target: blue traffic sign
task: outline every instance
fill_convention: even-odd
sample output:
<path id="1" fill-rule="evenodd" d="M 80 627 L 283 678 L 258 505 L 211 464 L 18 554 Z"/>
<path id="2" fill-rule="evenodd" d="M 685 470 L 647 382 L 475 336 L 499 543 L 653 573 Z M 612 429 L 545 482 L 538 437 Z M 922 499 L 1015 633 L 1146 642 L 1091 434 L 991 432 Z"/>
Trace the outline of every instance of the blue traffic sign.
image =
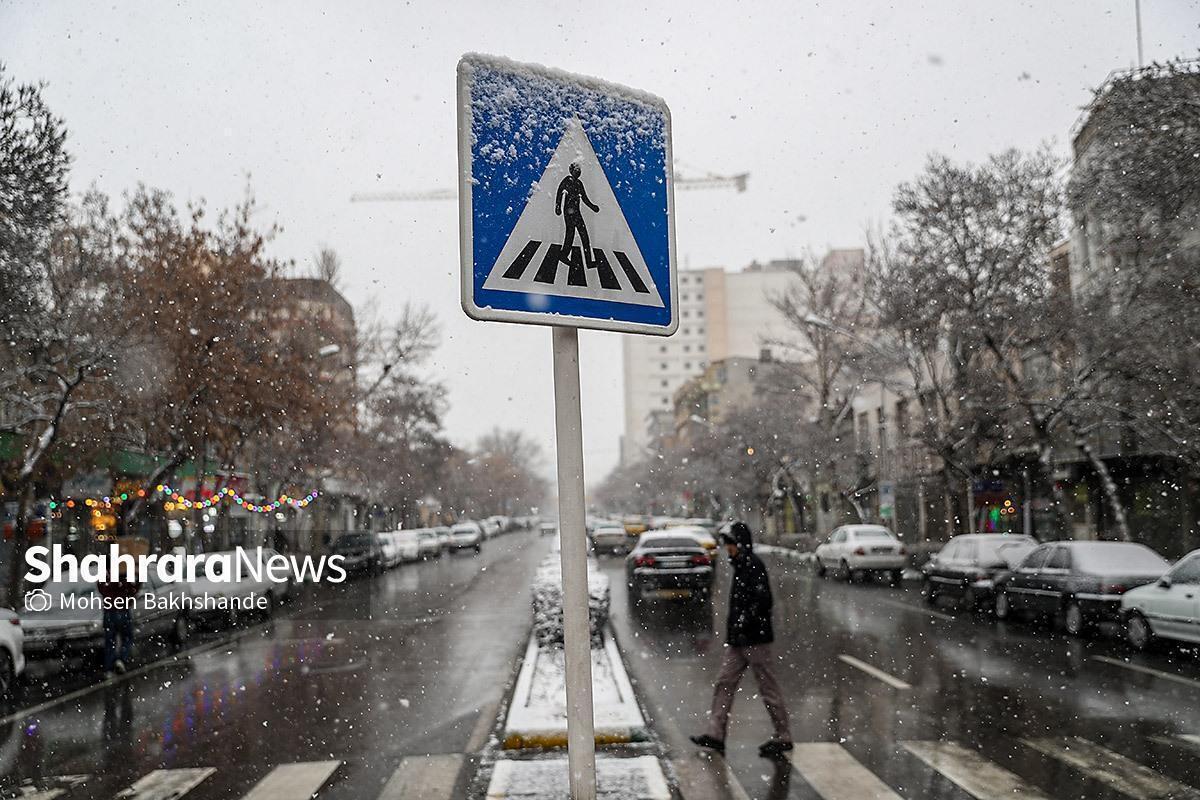
<path id="1" fill-rule="evenodd" d="M 458 75 L 462 306 L 475 319 L 670 335 L 677 327 L 670 112 L 664 101 L 646 93 L 551 69 L 471 54 L 460 60 Z"/>

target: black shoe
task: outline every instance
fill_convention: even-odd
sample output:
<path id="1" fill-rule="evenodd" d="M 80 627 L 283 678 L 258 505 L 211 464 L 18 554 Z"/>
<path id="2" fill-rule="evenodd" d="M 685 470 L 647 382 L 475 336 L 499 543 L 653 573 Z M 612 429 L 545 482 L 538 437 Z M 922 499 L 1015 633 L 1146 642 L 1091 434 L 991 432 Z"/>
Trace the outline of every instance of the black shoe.
<path id="1" fill-rule="evenodd" d="M 793 750 L 793 743 L 773 739 L 760 746 L 759 753 L 761 757 L 773 759 L 779 759 L 784 757 L 787 752 Z"/>
<path id="2" fill-rule="evenodd" d="M 725 746 L 724 742 L 707 735 L 698 735 L 689 737 L 692 742 L 698 746 L 713 750 L 718 753 L 724 755 L 725 750 Z"/>

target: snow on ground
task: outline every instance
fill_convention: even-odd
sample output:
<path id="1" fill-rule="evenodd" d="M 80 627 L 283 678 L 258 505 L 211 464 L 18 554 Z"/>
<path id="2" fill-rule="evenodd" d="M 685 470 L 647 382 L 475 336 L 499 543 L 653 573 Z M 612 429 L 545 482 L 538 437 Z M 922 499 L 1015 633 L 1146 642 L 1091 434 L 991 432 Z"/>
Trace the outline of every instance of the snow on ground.
<path id="1" fill-rule="evenodd" d="M 534 636 L 542 647 L 562 647 L 563 636 L 562 576 L 559 553 L 553 552 L 545 558 L 538 569 L 532 585 L 533 623 Z M 610 589 L 608 576 L 601 572 L 593 559 L 588 560 L 589 615 L 593 648 L 602 647 L 603 633 L 608 620 L 610 605 Z"/>
<path id="2" fill-rule="evenodd" d="M 566 800 L 568 796 L 568 761 L 565 756 L 557 759 L 530 761 L 505 760 L 497 762 L 488 789 L 487 800 L 502 800 L 506 798 L 520 798 L 524 800 Z M 617 758 L 599 756 L 597 760 L 597 797 L 603 800 L 668 800 L 671 796 L 664 773 L 656 757 L 648 756 Z"/>
<path id="3" fill-rule="evenodd" d="M 506 748 L 561 746 L 566 742 L 567 720 L 564 653 L 560 648 L 539 648 L 535 638 L 531 637 L 513 695 L 505 726 L 504 739 Z M 593 704 L 597 743 L 617 743 L 642 740 L 647 736 L 646 727 L 614 638 L 609 636 L 603 646 L 592 650 Z"/>

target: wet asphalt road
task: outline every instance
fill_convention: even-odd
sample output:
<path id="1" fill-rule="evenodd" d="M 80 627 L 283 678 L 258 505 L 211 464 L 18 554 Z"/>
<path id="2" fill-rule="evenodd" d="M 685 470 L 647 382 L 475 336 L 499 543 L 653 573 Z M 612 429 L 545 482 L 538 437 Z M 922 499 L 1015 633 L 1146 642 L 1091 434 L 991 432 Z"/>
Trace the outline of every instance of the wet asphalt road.
<path id="1" fill-rule="evenodd" d="M 748 675 L 735 707 L 726 761 L 701 759 L 684 735 L 702 730 L 723 641 L 726 566 L 721 563 L 712 617 L 680 604 L 651 605 L 640 617 L 629 609 L 620 558 L 601 558 L 601 568 L 612 576 L 614 630 L 658 736 L 667 767 L 690 790 L 686 798 L 981 798 L 1200 797 L 1200 746 L 1174 737 L 1200 733 L 1200 655 L 1175 649 L 1132 658 L 1118 641 L 1102 637 L 1074 640 L 1041 627 L 999 623 L 949 608 L 927 609 L 915 589 L 822 581 L 801 564 L 767 555 L 776 591 L 779 675 L 792 710 L 795 738 L 816 763 L 774 764 L 758 758 L 755 747 L 770 734 L 767 718 Z M 239 798 L 298 762 L 298 785 L 320 787 L 319 798 L 480 797 L 496 718 L 529 629 L 528 585 L 551 541 L 519 531 L 488 542 L 478 558 L 466 553 L 397 568 L 377 578 L 312 591 L 280 610 L 274 621 L 194 641 L 185 657 L 146 665 L 142 673 L 97 687 L 94 668 L 80 664 L 33 681 L 18 710 L 0 724 L 0 775 L 8 788 L 68 789 L 59 799 L 111 798 L 132 785 L 130 800 Z M 977 786 L 969 793 L 929 766 L 907 748 L 938 740 L 961 746 L 978 758 L 969 764 Z M 257 798 L 307 797 L 311 792 L 278 784 Z M 1077 736 L 1068 760 L 1038 750 Z M 424 796 L 396 778 L 415 775 L 432 789 Z M 192 775 L 199 782 L 181 791 L 163 783 Z M 167 647 L 142 650 L 139 663 L 170 654 Z M 1175 680 L 1122 666 L 1129 664 L 1180 678 Z M 1013 792 L 1009 777 L 1031 791 Z"/>
<path id="2" fill-rule="evenodd" d="M 856 761 L 835 769 L 834 785 L 820 771 L 767 762 L 757 756 L 757 746 L 771 735 L 769 721 L 748 672 L 734 707 L 726 760 L 733 774 L 729 796 L 774 799 L 831 796 L 838 780 L 857 781 L 843 797 L 889 797 L 870 793 L 872 775 L 894 793 L 906 798 L 968 798 L 972 796 L 914 756 L 903 743 L 945 740 L 967 748 L 1049 798 L 1200 797 L 1200 755 L 1200 739 L 1189 742 L 1176 736 L 1200 733 L 1200 653 L 1171 649 L 1135 656 L 1110 634 L 1077 640 L 1038 624 L 1002 623 L 948 607 L 926 608 L 916 585 L 893 589 L 880 583 L 846 585 L 814 577 L 807 565 L 767 554 L 775 591 L 778 674 L 791 709 L 794 737 L 798 743 L 836 743 Z M 678 773 L 690 773 L 702 759 L 684 735 L 703 732 L 713 682 L 721 659 L 728 568 L 721 564 L 712 620 L 677 602 L 652 604 L 640 615 L 630 612 L 620 558 L 604 558 L 601 567 L 612 576 L 614 625 L 633 676 Z M 1027 797 L 998 782 L 1003 776 L 978 763 L 959 761 L 978 782 L 974 796 Z M 1076 735 L 1118 754 L 1115 758 L 1084 743 L 1067 742 L 1066 760 L 1043 753 L 1036 745 L 1053 748 Z M 1110 659 L 1183 678 L 1176 681 L 1103 660 Z M 826 761 L 842 754 L 818 747 L 808 751 Z M 887 675 L 870 675 L 843 656 Z M 1155 771 L 1146 775 L 1124 758 Z M 707 764 L 702 771 L 710 776 L 721 772 Z"/>
<path id="3" fill-rule="evenodd" d="M 520 530 L 489 541 L 479 557 L 467 552 L 398 567 L 376 578 L 361 578 L 336 589 L 321 586 L 278 610 L 274 621 L 238 629 L 231 643 L 193 641 L 191 654 L 104 685 L 85 688 L 96 676 L 94 667 L 74 663 L 56 678 L 38 667 L 20 705 L 35 713 L 18 711 L 0 725 L 0 797 L 5 786 L 72 787 L 62 800 L 86 797 L 109 798 L 156 770 L 214 769 L 187 795 L 187 800 L 240 797 L 279 764 L 341 761 L 319 795 L 323 798 L 376 797 L 407 756 L 458 755 L 462 777 L 453 794 L 465 793 L 471 759 L 486 743 L 530 625 L 528 585 L 549 541 Z M 151 645 L 138 653 L 134 667 L 167 652 Z M 159 797 L 154 785 L 132 794 L 133 798 Z M 82 786 L 63 776 L 89 776 Z"/>

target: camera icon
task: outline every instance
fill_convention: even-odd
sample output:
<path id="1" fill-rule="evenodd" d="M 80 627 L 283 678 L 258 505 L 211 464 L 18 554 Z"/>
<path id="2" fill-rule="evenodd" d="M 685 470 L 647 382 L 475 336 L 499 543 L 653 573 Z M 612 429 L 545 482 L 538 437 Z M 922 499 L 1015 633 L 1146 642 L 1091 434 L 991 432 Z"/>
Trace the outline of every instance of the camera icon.
<path id="1" fill-rule="evenodd" d="M 52 603 L 51 595 L 41 588 L 38 588 L 26 593 L 24 597 L 24 606 L 27 611 L 38 612 L 42 612 L 47 610 L 51 607 Z"/>

